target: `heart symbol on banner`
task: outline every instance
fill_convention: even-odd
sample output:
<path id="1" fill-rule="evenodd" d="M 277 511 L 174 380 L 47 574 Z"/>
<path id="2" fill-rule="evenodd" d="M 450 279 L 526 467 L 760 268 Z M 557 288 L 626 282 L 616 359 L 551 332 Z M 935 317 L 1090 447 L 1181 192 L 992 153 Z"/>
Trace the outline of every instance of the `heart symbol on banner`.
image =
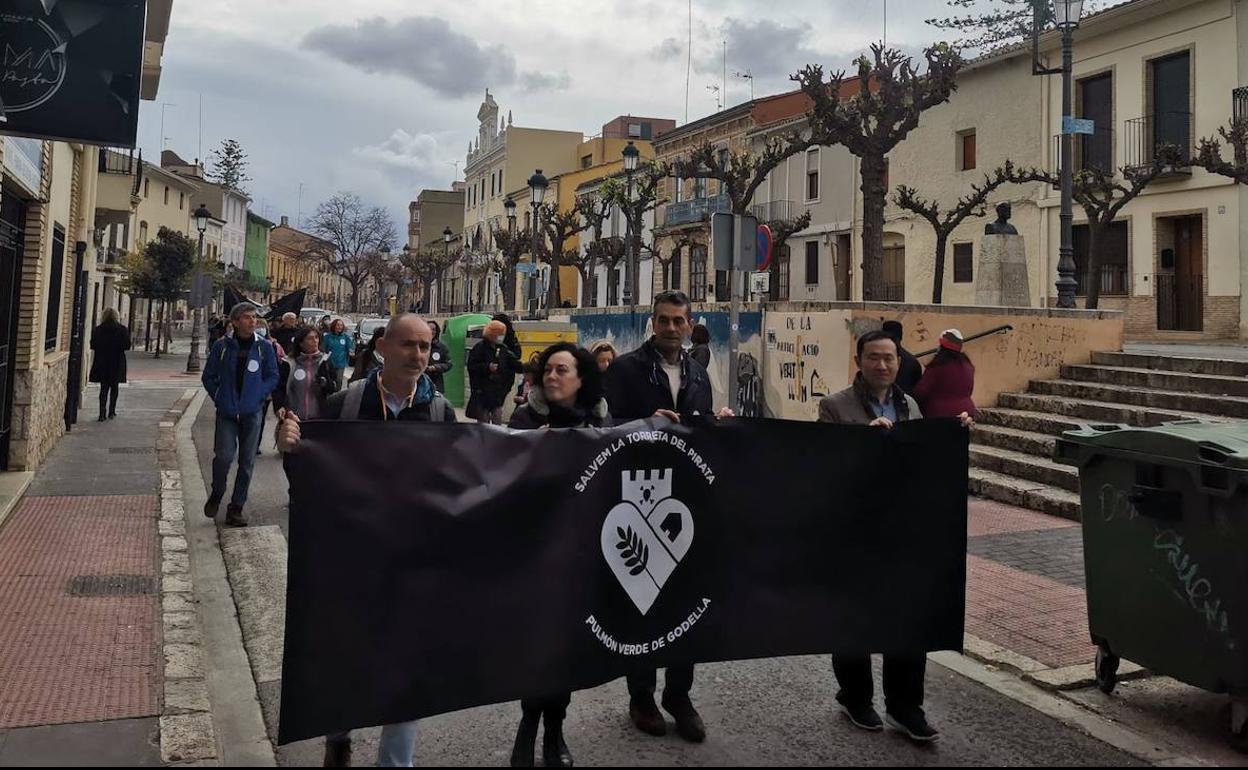
<path id="1" fill-rule="evenodd" d="M 639 502 L 650 510 L 647 516 L 634 502 L 626 501 L 616 504 L 607 515 L 601 533 L 601 544 L 604 557 L 618 580 L 641 613 L 645 616 L 674 570 L 687 553 L 693 538 L 693 520 L 689 509 L 680 501 L 670 497 L 652 502 L 648 490 Z"/>

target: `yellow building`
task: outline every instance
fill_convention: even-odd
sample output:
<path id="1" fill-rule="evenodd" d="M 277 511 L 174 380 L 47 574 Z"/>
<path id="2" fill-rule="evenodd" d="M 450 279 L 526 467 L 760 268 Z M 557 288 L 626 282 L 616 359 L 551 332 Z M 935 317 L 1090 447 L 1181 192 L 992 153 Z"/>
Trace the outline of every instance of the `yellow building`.
<path id="1" fill-rule="evenodd" d="M 267 275 L 271 277 L 273 295 L 278 296 L 306 287 L 305 305 L 338 311 L 349 297 L 344 297 L 341 285 L 341 279 L 323 264 L 308 261 L 300 258 L 319 244 L 322 248 L 332 248 L 312 235 L 291 227 L 287 216 L 282 216 L 279 225 L 270 232 L 267 267 Z"/>

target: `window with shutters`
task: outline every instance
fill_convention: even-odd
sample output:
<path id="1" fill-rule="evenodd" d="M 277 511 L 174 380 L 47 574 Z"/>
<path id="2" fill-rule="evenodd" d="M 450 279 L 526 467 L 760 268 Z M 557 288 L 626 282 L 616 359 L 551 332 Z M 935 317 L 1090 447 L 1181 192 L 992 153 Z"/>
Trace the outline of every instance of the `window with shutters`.
<path id="1" fill-rule="evenodd" d="M 806 202 L 814 202 L 819 199 L 820 191 L 819 168 L 820 170 L 820 153 L 819 148 L 814 148 L 806 152 Z"/>
<path id="2" fill-rule="evenodd" d="M 976 169 L 976 133 L 974 129 L 968 131 L 960 132 L 958 136 L 958 169 L 963 171 Z"/>
<path id="3" fill-rule="evenodd" d="M 690 261 L 690 299 L 695 302 L 706 302 L 707 286 L 707 248 L 703 245 L 696 245 L 692 247 Z"/>
<path id="4" fill-rule="evenodd" d="M 969 243 L 954 243 L 953 263 L 954 283 L 968 283 L 973 282 L 973 245 Z"/>
<path id="5" fill-rule="evenodd" d="M 817 240 L 806 241 L 805 247 L 806 261 L 806 271 L 805 273 L 807 285 L 817 285 L 819 282 L 819 245 Z"/>

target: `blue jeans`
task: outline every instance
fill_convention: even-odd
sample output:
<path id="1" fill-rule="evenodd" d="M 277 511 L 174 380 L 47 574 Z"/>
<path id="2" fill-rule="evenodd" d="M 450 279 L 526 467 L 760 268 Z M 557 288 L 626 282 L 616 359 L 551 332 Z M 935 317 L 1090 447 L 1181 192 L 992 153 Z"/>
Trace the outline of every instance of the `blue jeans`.
<path id="1" fill-rule="evenodd" d="M 223 414 L 218 412 L 216 416 L 215 429 L 212 489 L 210 495 L 211 499 L 220 501 L 224 496 L 230 467 L 238 455 L 238 468 L 230 504 L 241 507 L 246 503 L 256 455 L 263 426 L 262 412 L 238 416 Z"/>
<path id="2" fill-rule="evenodd" d="M 382 727 L 377 759 L 377 767 L 412 767 L 417 738 L 417 720 L 386 725 Z M 326 742 L 350 741 L 351 731 L 326 735 Z"/>

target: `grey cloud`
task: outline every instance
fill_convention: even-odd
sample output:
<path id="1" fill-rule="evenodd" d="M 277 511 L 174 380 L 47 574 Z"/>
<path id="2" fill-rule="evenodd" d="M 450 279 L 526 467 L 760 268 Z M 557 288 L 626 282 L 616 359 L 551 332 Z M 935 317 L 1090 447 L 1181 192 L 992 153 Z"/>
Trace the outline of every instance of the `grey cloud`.
<path id="1" fill-rule="evenodd" d="M 666 61 L 678 58 L 684 54 L 686 46 L 674 37 L 669 37 L 653 48 L 651 52 L 652 57 L 661 61 Z"/>
<path id="2" fill-rule="evenodd" d="M 571 84 L 567 74 L 554 76 L 528 72 L 518 74 L 514 57 L 504 45 L 482 45 L 468 36 L 453 30 L 447 21 L 439 18 L 417 16 L 391 22 L 381 17 L 363 19 L 355 25 L 327 25 L 311 30 L 303 40 L 305 47 L 366 71 L 400 75 L 411 79 L 446 97 L 460 97 L 476 93 L 486 87 L 500 87 L 518 83 L 526 90 L 565 89 Z"/>
<path id="3" fill-rule="evenodd" d="M 535 72 L 522 72 L 518 80 L 519 84 L 524 92 L 531 92 L 553 90 L 567 90 L 571 85 L 571 76 L 566 72 L 555 74 L 550 74 Z"/>

